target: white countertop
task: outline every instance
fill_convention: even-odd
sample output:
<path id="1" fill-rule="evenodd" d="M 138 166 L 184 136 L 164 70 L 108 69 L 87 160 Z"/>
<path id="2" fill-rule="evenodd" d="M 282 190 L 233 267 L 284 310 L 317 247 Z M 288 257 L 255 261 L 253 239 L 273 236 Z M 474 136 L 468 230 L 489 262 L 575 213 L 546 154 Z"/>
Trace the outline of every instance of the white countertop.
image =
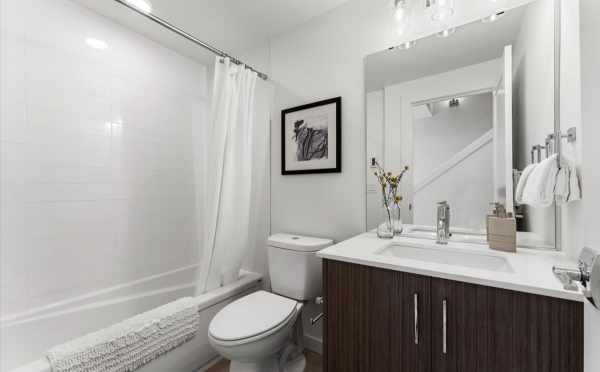
<path id="1" fill-rule="evenodd" d="M 392 239 L 379 239 L 374 232 L 367 232 L 317 252 L 317 256 L 322 258 L 405 272 L 511 290 L 577 301 L 584 301 L 584 296 L 579 292 L 565 290 L 551 270 L 554 265 L 576 267 L 576 262 L 570 259 L 564 254 L 560 252 L 535 250 L 531 249 L 518 249 L 516 253 L 508 253 L 491 250 L 486 245 L 451 242 L 446 245 L 438 245 L 430 240 L 401 237 L 396 237 Z M 512 269 L 512 272 L 492 271 L 470 267 L 446 264 L 375 254 L 391 244 L 406 245 L 422 248 L 446 249 L 491 256 L 504 257 Z"/>

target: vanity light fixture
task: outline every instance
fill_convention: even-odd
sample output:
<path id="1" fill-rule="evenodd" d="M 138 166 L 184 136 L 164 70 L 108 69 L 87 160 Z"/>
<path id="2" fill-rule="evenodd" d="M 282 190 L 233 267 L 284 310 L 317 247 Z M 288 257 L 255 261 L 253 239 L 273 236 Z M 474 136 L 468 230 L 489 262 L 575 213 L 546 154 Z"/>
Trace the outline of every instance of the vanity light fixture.
<path id="1" fill-rule="evenodd" d="M 449 100 L 449 107 L 451 108 L 458 107 L 460 104 L 460 100 L 457 98 L 453 98 Z"/>
<path id="2" fill-rule="evenodd" d="M 93 38 L 87 38 L 85 41 L 87 45 L 95 49 L 102 50 L 104 50 L 108 48 L 108 44 L 104 41 L 99 39 Z"/>
<path id="3" fill-rule="evenodd" d="M 151 3 L 149 1 L 145 0 L 125 0 L 126 2 L 141 11 L 148 14 L 152 12 L 153 8 Z"/>
<path id="4" fill-rule="evenodd" d="M 400 37 L 405 34 L 412 23 L 415 10 L 420 10 L 415 6 L 416 2 L 421 4 L 423 13 L 431 15 L 431 19 L 437 22 L 444 22 L 454 15 L 455 11 L 454 2 L 456 0 L 393 0 L 393 12 L 395 20 L 397 24 L 397 32 Z"/>
<path id="5" fill-rule="evenodd" d="M 484 23 L 491 23 L 496 21 L 502 17 L 505 13 L 504 11 L 500 11 L 482 19 L 481 21 Z"/>
<path id="6" fill-rule="evenodd" d="M 437 33 L 436 36 L 441 38 L 445 38 L 450 36 L 455 33 L 456 29 L 457 28 L 449 28 Z"/>

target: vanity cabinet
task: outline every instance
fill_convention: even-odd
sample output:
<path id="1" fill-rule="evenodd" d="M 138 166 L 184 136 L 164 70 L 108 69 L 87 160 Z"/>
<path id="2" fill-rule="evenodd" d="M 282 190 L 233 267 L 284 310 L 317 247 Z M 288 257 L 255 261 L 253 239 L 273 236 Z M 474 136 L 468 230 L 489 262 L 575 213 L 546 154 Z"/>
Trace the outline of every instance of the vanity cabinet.
<path id="1" fill-rule="evenodd" d="M 324 349 L 324 370 L 328 372 L 379 371 L 421 372 L 583 372 L 583 304 L 577 302 L 442 279 L 330 260 L 323 260 L 325 306 Z"/>

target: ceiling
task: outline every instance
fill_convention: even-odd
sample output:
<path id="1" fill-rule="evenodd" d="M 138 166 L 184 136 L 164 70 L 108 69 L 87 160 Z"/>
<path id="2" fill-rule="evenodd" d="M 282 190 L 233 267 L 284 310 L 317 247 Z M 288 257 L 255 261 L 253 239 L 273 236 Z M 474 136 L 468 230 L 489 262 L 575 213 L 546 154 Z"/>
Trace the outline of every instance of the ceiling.
<path id="1" fill-rule="evenodd" d="M 231 54 L 237 55 L 263 44 L 273 37 L 286 32 L 340 5 L 349 0 L 149 0 L 153 7 L 153 13 L 200 39 Z M 204 61 L 213 56 L 180 37 L 165 30 L 112 0 L 72 0 L 84 5 L 188 56 Z"/>

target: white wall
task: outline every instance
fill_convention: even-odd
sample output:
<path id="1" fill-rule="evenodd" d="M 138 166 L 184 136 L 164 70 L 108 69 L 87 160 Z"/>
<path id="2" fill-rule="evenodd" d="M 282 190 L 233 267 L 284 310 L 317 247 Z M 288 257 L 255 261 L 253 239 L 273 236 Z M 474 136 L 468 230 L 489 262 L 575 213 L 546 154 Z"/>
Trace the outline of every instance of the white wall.
<path id="1" fill-rule="evenodd" d="M 1 312 L 3 318 L 25 316 L 59 301 L 68 301 L 111 286 L 126 285 L 137 280 L 198 263 L 198 234 L 195 206 L 192 127 L 203 124 L 206 102 L 206 68 L 122 27 L 73 2 L 65 0 L 3 0 L 1 4 L 2 49 L 1 154 Z M 84 42 L 88 36 L 103 40 L 109 45 L 107 50 L 92 49 Z M 166 283 L 174 287 L 182 282 Z"/>
<path id="2" fill-rule="evenodd" d="M 414 158 L 413 157 L 414 167 L 413 172 L 417 181 L 426 178 L 432 170 L 493 128 L 493 106 L 492 93 L 490 92 L 460 98 L 460 104 L 456 107 L 448 107 L 448 100 L 432 103 L 432 116 L 418 119 L 413 121 Z"/>
<path id="3" fill-rule="evenodd" d="M 597 191 L 600 190 L 600 174 L 597 162 L 600 157 L 600 148 L 595 141 L 600 135 L 600 126 L 598 122 L 600 115 L 600 106 L 597 101 L 600 96 L 600 72 L 598 68 L 600 64 L 600 45 L 597 40 L 600 33 L 600 8 L 596 0 L 581 0 L 581 47 L 582 119 L 584 136 L 580 136 L 583 146 L 583 185 L 585 194 L 583 208 L 584 242 L 587 246 L 600 249 L 600 229 L 598 229 L 598 211 L 600 207 L 600 196 Z M 585 312 L 585 372 L 596 372 L 600 363 L 600 316 L 600 312 L 586 303 Z"/>

